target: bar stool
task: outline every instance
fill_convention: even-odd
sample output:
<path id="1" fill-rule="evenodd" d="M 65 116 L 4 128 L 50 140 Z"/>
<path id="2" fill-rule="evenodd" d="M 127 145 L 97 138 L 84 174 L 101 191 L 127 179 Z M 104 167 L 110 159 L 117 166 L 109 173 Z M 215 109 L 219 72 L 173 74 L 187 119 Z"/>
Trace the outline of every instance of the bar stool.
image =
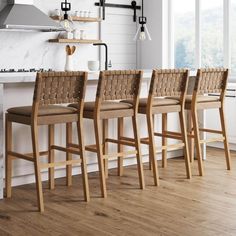
<path id="1" fill-rule="evenodd" d="M 210 68 L 206 69 L 198 69 L 193 93 L 192 97 L 191 95 L 186 97 L 186 102 L 185 109 L 191 112 L 192 122 L 192 132 L 188 135 L 190 139 L 194 140 L 196 149 L 196 154 L 198 162 L 199 175 L 201 176 L 204 175 L 204 171 L 203 167 L 202 158 L 201 144 L 213 142 L 220 141 L 224 143 L 224 148 L 226 159 L 227 170 L 231 170 L 231 160 L 228 142 L 226 125 L 225 120 L 224 103 L 229 70 L 221 68 Z M 220 120 L 221 124 L 221 130 L 215 130 L 203 128 L 199 128 L 199 123 L 197 111 L 202 110 L 206 110 L 208 109 L 219 109 Z M 216 134 L 220 134 L 222 136 L 206 140 L 200 140 L 200 132 L 204 132 Z M 191 152 L 193 156 L 195 146 L 191 145 Z M 213 93 L 215 93 L 213 97 L 208 95 Z M 219 96 L 214 96 L 217 94 Z"/>
<path id="2" fill-rule="evenodd" d="M 83 183 L 84 185 L 84 196 L 86 201 L 89 201 L 89 191 L 86 165 L 86 161 L 84 157 L 83 128 L 82 122 L 85 90 L 88 76 L 86 72 L 52 72 L 48 73 L 38 73 L 37 75 L 32 106 L 16 107 L 8 109 L 6 116 L 6 142 L 6 197 L 10 198 L 12 194 L 11 187 L 12 165 L 12 161 L 17 158 L 32 162 L 34 165 L 37 193 L 39 212 L 44 212 L 44 205 L 42 188 L 41 175 L 40 171 L 43 169 L 49 169 L 49 188 L 54 189 L 54 168 L 57 166 L 70 166 L 69 171 L 73 163 L 74 164 L 81 163 Z M 33 153 L 29 154 L 23 154 L 12 151 L 12 123 L 18 123 L 31 126 L 32 143 Z M 69 131 L 71 126 L 72 122 L 77 122 L 78 130 L 79 144 L 80 150 L 69 148 L 68 143 L 66 148 L 54 145 L 54 132 L 55 124 L 66 124 Z M 39 152 L 38 127 L 42 125 L 48 125 L 48 151 Z M 58 162 L 54 162 L 54 150 L 62 151 L 67 153 L 67 161 Z M 56 104 L 67 104 L 72 102 L 77 103 L 78 110 L 73 108 Z M 40 156 L 44 156 L 48 155 L 48 164 L 40 163 Z M 68 158 L 71 153 L 81 156 L 79 160 L 73 160 Z M 67 140 L 71 140 L 71 132 L 67 132 Z"/>
<path id="3" fill-rule="evenodd" d="M 139 107 L 138 112 L 146 115 L 148 129 L 148 133 L 149 137 L 141 139 L 141 143 L 144 144 L 149 145 L 149 160 L 152 165 L 154 179 L 154 183 L 157 187 L 159 184 L 159 178 L 156 157 L 156 152 L 158 148 L 156 148 L 155 140 L 155 136 L 162 137 L 162 146 L 158 149 L 162 150 L 163 166 L 164 168 L 166 166 L 167 152 L 168 149 L 176 149 L 183 148 L 184 152 L 187 178 L 191 179 L 191 171 L 189 158 L 189 154 L 187 142 L 187 134 L 185 122 L 184 111 L 185 98 L 187 90 L 189 74 L 188 70 L 182 69 L 158 69 L 153 71 L 152 78 L 151 80 L 148 98 L 140 99 Z M 168 113 L 175 113 L 179 113 L 181 133 L 173 132 L 167 130 L 167 123 Z M 155 115 L 162 114 L 162 133 L 158 133 L 154 131 L 154 127 Z M 167 138 L 180 140 L 181 143 L 170 145 L 167 144 Z M 178 96 L 178 100 L 174 99 L 173 100 L 173 96 Z M 126 102 L 131 103 L 128 99 Z M 164 98 L 169 95 L 169 98 Z"/>
<path id="4" fill-rule="evenodd" d="M 140 149 L 140 142 L 137 125 L 137 114 L 139 97 L 142 75 L 142 71 L 123 70 L 125 71 L 102 71 L 100 74 L 95 102 L 86 102 L 84 108 L 84 118 L 93 120 L 96 140 L 96 145 L 92 145 L 86 146 L 86 150 L 97 154 L 99 168 L 102 197 L 107 197 L 105 169 L 107 168 L 107 161 L 109 158 L 118 157 L 135 154 L 137 159 L 139 180 L 140 188 L 143 189 L 145 188 L 143 172 L 142 159 Z M 118 127 L 122 126 L 120 122 L 123 117 L 128 117 L 132 118 L 134 137 L 134 141 L 122 136 L 117 139 L 112 139 L 107 137 L 108 132 L 108 119 L 118 119 Z M 107 154 L 108 143 L 118 144 L 118 153 Z M 121 145 L 125 145 L 135 147 L 135 151 L 131 151 L 123 152 L 120 148 Z M 132 99 L 130 104 L 119 102 L 123 99 Z M 77 104 L 71 104 L 68 106 L 77 108 Z M 103 128 L 101 125 L 101 120 L 103 123 Z M 76 144 L 71 146 L 76 147 Z"/>

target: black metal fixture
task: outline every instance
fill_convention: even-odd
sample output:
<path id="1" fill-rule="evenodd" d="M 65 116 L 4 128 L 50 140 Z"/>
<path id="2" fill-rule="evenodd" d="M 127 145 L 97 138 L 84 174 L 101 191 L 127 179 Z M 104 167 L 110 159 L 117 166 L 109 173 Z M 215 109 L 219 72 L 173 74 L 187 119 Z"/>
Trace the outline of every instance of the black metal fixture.
<path id="1" fill-rule="evenodd" d="M 64 0 L 64 2 L 61 2 L 61 9 L 64 13 L 63 19 L 62 19 L 60 23 L 61 23 L 62 27 L 67 31 L 72 31 L 73 29 L 73 23 L 68 14 L 68 13 L 71 9 L 71 3 L 68 2 L 68 0 Z"/>
<path id="2" fill-rule="evenodd" d="M 142 41 L 146 40 L 148 37 L 148 40 L 151 40 L 151 37 L 147 27 L 147 17 L 144 16 L 144 0 L 142 0 L 142 14 L 139 18 L 139 26 L 134 38 L 134 40 L 137 40 L 138 39 Z"/>
<path id="3" fill-rule="evenodd" d="M 137 15 L 136 11 L 139 10 L 141 10 L 141 6 L 137 6 L 137 2 L 136 1 L 132 1 L 130 5 L 120 4 L 118 4 L 106 3 L 106 0 L 100 0 L 100 2 L 96 2 L 95 5 L 95 6 L 99 6 L 102 7 L 103 11 L 103 20 L 105 20 L 105 8 L 108 7 L 119 8 L 132 9 L 134 12 L 133 21 L 136 22 Z"/>
<path id="4" fill-rule="evenodd" d="M 103 43 L 94 43 L 93 46 L 104 46 L 105 48 L 105 70 L 108 70 L 108 68 L 112 67 L 111 62 L 111 60 L 108 65 L 108 48 L 107 44 Z"/>

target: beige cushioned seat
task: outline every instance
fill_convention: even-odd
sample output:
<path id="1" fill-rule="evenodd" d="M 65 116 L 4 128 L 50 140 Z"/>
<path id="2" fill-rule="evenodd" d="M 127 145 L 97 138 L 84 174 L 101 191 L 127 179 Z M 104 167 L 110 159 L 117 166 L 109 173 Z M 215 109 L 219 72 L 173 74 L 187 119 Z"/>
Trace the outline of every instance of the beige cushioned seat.
<path id="1" fill-rule="evenodd" d="M 198 96 L 197 98 L 197 102 L 201 103 L 206 102 L 215 102 L 219 101 L 219 97 L 215 96 Z M 187 95 L 186 98 L 185 102 L 187 103 L 191 103 L 192 101 L 192 95 Z M 171 98 L 174 99 L 179 100 L 179 97 L 166 97 L 167 99 Z"/>
<path id="2" fill-rule="evenodd" d="M 67 107 L 54 105 L 49 105 L 47 106 L 43 106 L 39 108 L 39 116 L 59 115 L 66 114 L 74 114 L 76 111 L 77 110 L 71 107 Z M 8 113 L 13 114 L 25 116 L 31 116 L 32 112 L 32 106 L 24 106 L 22 107 L 14 107 L 7 110 Z"/>
<path id="3" fill-rule="evenodd" d="M 101 107 L 101 111 L 119 110 L 126 109 L 131 109 L 133 106 L 130 104 L 126 103 L 109 101 L 104 101 L 106 102 L 102 102 Z M 94 111 L 95 107 L 95 102 L 85 102 L 84 106 L 84 110 L 87 111 Z M 77 108 L 78 105 L 76 104 L 70 104 L 69 107 Z"/>
<path id="4" fill-rule="evenodd" d="M 169 99 L 161 98 L 154 98 L 153 102 L 153 106 L 163 106 L 174 105 L 178 105 L 179 103 L 180 102 L 176 99 L 171 99 L 167 98 Z M 139 99 L 139 107 L 146 107 L 147 105 L 147 103 L 148 99 L 146 98 L 143 98 Z M 129 103 L 132 103 L 132 101 L 130 100 L 125 100 L 121 102 Z"/>

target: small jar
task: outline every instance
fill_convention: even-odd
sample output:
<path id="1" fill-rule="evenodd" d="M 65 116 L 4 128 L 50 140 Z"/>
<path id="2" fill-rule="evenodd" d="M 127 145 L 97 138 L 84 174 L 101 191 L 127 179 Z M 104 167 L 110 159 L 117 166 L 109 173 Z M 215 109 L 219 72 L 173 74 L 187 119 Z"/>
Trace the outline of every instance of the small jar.
<path id="1" fill-rule="evenodd" d="M 79 39 L 80 38 L 80 34 L 79 30 L 75 29 L 73 32 L 73 39 Z"/>
<path id="2" fill-rule="evenodd" d="M 55 9 L 54 13 L 54 17 L 55 16 L 61 17 L 61 10 L 59 9 Z"/>

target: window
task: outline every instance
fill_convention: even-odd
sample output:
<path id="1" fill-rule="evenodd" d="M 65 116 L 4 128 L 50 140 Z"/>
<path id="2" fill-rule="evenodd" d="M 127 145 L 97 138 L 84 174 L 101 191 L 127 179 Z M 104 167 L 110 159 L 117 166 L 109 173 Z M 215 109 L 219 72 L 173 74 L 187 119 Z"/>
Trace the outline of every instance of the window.
<path id="1" fill-rule="evenodd" d="M 174 56 L 175 54 L 175 60 L 174 60 L 176 69 L 177 68 L 184 68 L 182 67 L 194 68 L 194 64 L 195 64 L 194 60 L 195 44 L 195 15 L 194 17 L 195 11 L 194 12 L 195 6 L 195 0 L 179 0 L 177 1 L 173 1 L 174 17 L 174 40 L 175 46 L 174 44 L 175 51 Z"/>
<path id="2" fill-rule="evenodd" d="M 209 0 L 205 1 L 202 1 L 201 8 L 201 16 L 202 20 L 201 25 L 202 33 L 201 31 L 202 39 L 201 37 L 202 43 L 202 51 L 201 56 L 202 67 L 222 67 L 223 65 L 223 9 L 223 0 Z"/>
<path id="3" fill-rule="evenodd" d="M 232 18 L 231 23 L 231 74 L 232 74 L 236 75 L 236 0 L 231 0 L 231 20 Z"/>
<path id="4" fill-rule="evenodd" d="M 169 9 L 172 20 L 169 21 L 170 32 L 171 58 L 169 58 L 171 65 L 177 68 L 183 67 L 187 67 L 191 69 L 198 67 L 221 67 L 223 66 L 231 68 L 231 77 L 236 79 L 236 0 L 169 0 Z"/>

